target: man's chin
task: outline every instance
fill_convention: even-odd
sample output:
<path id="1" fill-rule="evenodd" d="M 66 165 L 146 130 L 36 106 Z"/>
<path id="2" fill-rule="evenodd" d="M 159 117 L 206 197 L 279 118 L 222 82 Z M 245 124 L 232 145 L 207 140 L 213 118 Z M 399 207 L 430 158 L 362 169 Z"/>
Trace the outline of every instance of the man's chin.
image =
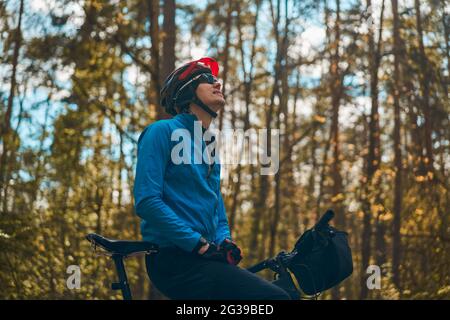
<path id="1" fill-rule="evenodd" d="M 214 105 L 214 111 L 217 112 L 218 112 L 225 108 L 224 107 L 226 103 L 224 99 L 220 99 L 222 100 L 218 100 L 214 103 L 213 107 Z"/>
<path id="2" fill-rule="evenodd" d="M 219 105 L 219 109 L 223 109 L 226 103 L 225 99 L 223 97 L 218 104 Z"/>

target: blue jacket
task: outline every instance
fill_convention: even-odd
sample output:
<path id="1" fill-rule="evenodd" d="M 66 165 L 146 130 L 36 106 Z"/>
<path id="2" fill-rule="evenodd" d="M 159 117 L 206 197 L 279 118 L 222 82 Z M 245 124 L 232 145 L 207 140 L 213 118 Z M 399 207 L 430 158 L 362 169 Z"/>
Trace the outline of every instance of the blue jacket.
<path id="1" fill-rule="evenodd" d="M 192 114 L 180 114 L 171 119 L 157 121 L 146 127 L 139 137 L 138 144 L 138 156 L 134 188 L 135 210 L 138 216 L 142 219 L 141 228 L 143 239 L 157 244 L 161 247 L 177 246 L 187 251 L 192 251 L 197 244 L 201 236 L 212 242 L 218 244 L 226 238 L 231 239 L 226 213 L 220 190 L 220 164 L 216 162 L 211 166 L 203 160 L 199 165 L 194 162 L 195 152 L 202 152 L 206 146 L 205 142 L 202 138 L 199 144 L 194 142 L 194 122 L 198 118 Z M 191 145 L 190 164 L 183 163 L 175 164 L 171 155 L 174 150 L 179 150 L 181 142 Z M 185 133 L 189 132 L 192 139 L 178 138 L 172 141 L 172 132 L 177 129 L 183 129 Z M 178 148 L 173 149 L 177 144 Z"/>

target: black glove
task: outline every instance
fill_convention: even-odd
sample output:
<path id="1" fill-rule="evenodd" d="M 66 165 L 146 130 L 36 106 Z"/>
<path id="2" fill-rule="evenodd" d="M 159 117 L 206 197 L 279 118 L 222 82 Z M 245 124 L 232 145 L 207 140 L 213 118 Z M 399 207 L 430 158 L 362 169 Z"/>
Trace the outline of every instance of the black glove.
<path id="1" fill-rule="evenodd" d="M 209 243 L 209 248 L 202 254 L 198 254 L 202 257 L 206 259 L 213 260 L 217 261 L 222 262 L 228 263 L 226 256 L 222 250 L 218 250 L 220 249 L 213 243 Z"/>
<path id="2" fill-rule="evenodd" d="M 207 241 L 205 238 L 201 237 L 198 243 L 194 249 L 193 248 L 193 253 L 196 255 L 206 259 L 217 261 L 221 262 L 228 263 L 226 257 L 226 256 L 223 251 L 220 251 L 218 247 L 213 243 Z M 207 243 L 209 246 L 207 250 L 203 253 L 201 254 L 198 252 L 202 247 L 206 245 Z"/>
<path id="3" fill-rule="evenodd" d="M 223 254 L 227 263 L 229 264 L 236 265 L 242 260 L 241 249 L 232 241 L 228 239 L 226 239 L 220 244 L 219 249 Z"/>

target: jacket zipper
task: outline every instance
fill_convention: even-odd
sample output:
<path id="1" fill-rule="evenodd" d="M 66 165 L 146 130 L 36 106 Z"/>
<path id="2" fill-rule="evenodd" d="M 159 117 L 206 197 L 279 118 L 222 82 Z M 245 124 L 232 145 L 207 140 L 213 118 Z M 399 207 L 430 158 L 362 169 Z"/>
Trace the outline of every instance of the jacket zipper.
<path id="1" fill-rule="evenodd" d="M 213 216 L 215 217 L 219 200 L 218 201 L 218 197 L 214 189 L 211 187 L 210 182 L 210 175 L 212 171 L 212 169 L 215 164 L 214 162 L 211 166 L 211 164 L 208 164 L 208 172 L 206 177 L 206 181 L 208 185 L 212 190 L 216 197 L 216 200 L 213 212 Z M 208 159 L 209 161 L 207 162 L 211 163 L 211 158 L 209 153 L 207 153 Z M 206 148 L 206 144 L 205 142 L 205 146 Z"/>

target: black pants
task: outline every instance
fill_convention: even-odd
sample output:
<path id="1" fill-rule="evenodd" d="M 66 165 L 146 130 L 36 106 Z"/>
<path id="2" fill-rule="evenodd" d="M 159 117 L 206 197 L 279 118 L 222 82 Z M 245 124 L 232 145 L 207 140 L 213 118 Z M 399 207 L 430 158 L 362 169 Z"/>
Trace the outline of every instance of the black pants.
<path id="1" fill-rule="evenodd" d="M 176 248 L 161 248 L 159 253 L 147 256 L 146 261 L 147 272 L 153 284 L 166 296 L 171 299 L 177 300 L 181 299 L 194 300 L 198 299 L 231 300 L 235 299 L 246 300 L 290 300 L 289 296 L 283 289 L 240 267 L 220 262 L 208 260 Z"/>

